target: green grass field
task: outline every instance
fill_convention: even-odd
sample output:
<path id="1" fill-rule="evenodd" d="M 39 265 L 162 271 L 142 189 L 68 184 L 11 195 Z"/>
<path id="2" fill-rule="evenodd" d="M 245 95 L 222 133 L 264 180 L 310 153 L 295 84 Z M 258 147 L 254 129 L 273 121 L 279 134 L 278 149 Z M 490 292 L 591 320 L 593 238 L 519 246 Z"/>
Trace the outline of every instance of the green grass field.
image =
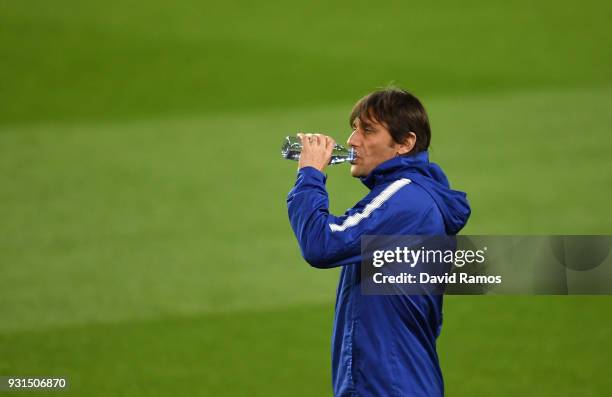
<path id="1" fill-rule="evenodd" d="M 474 211 L 465 234 L 610 234 L 612 89 L 611 6 L 605 2 L 507 2 L 500 6 L 483 1 L 437 4 L 326 2 L 291 5 L 278 1 L 258 5 L 235 1 L 218 4 L 189 1 L 62 1 L 0 2 L 0 176 L 0 375 L 68 375 L 73 395 L 108 396 L 202 395 L 211 396 L 330 395 L 330 339 L 337 272 L 311 269 L 301 258 L 286 217 L 285 197 L 293 182 L 296 164 L 279 159 L 281 138 L 298 130 L 326 132 L 342 141 L 349 135 L 347 117 L 353 102 L 372 89 L 394 82 L 414 91 L 424 101 L 433 123 L 432 159 L 444 167 L 454 187 L 467 192 Z M 612 350 L 612 297 L 464 297 L 445 297 L 445 323 L 438 347 L 449 396 L 602 396 L 612 394 L 612 382 L 605 369 Z M 348 175 L 347 166 L 328 168 L 332 212 L 341 213 L 361 198 L 367 189 Z"/>

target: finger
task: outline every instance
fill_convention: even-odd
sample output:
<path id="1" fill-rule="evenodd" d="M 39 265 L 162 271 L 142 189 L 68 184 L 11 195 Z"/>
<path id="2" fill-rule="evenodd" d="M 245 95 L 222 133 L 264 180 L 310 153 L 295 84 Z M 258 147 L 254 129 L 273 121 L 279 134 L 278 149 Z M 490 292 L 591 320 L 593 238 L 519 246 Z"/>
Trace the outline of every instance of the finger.
<path id="1" fill-rule="evenodd" d="M 335 141 L 331 138 L 328 137 L 328 139 L 326 141 L 325 151 L 327 156 L 331 158 L 335 144 Z"/>
<path id="2" fill-rule="evenodd" d="M 303 149 L 305 146 L 309 146 L 310 142 L 310 140 L 308 136 L 310 134 L 298 133 L 297 135 L 301 142 Z"/>
<path id="3" fill-rule="evenodd" d="M 320 143 L 320 141 L 319 134 L 310 134 L 311 144 L 318 146 Z"/>

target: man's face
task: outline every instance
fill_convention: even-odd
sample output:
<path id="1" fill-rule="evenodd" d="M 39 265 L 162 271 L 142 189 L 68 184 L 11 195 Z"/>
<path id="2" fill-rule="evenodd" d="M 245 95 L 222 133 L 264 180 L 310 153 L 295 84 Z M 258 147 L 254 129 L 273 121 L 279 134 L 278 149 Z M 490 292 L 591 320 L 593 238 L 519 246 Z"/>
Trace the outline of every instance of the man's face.
<path id="1" fill-rule="evenodd" d="M 351 175 L 354 177 L 364 177 L 370 174 L 372 170 L 382 163 L 394 157 L 399 154 L 399 145 L 393 140 L 391 135 L 386 127 L 375 120 L 366 118 L 363 116 L 360 118 L 356 118 L 353 124 L 353 131 L 346 143 L 357 151 L 357 158 L 351 166 Z"/>

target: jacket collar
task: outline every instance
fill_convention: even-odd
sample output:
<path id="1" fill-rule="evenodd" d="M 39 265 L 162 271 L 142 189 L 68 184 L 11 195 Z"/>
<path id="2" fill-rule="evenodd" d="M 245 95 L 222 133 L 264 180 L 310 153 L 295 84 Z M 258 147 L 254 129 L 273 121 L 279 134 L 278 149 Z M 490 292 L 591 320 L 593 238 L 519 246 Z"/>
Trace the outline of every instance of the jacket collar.
<path id="1" fill-rule="evenodd" d="M 388 160 L 378 165 L 370 174 L 365 177 L 360 177 L 361 182 L 371 190 L 377 185 L 385 182 L 389 179 L 393 179 L 392 177 L 398 170 L 402 169 L 419 168 L 429 163 L 428 153 L 426 150 L 415 155 L 409 156 L 398 156 Z"/>

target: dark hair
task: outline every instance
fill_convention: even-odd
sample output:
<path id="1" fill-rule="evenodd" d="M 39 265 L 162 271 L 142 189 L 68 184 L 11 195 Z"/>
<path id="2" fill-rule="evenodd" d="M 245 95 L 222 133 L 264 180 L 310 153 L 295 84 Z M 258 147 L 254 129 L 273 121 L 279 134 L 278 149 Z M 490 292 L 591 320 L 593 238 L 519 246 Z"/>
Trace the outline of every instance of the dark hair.
<path id="1" fill-rule="evenodd" d="M 356 118 L 375 121 L 384 125 L 389 131 L 395 142 L 402 144 L 412 131 L 416 136 L 416 144 L 409 154 L 415 154 L 427 150 L 430 144 L 431 134 L 428 117 L 424 107 L 416 97 L 402 89 L 392 87 L 370 93 L 358 101 L 353 108 L 349 122 L 351 129 Z"/>

